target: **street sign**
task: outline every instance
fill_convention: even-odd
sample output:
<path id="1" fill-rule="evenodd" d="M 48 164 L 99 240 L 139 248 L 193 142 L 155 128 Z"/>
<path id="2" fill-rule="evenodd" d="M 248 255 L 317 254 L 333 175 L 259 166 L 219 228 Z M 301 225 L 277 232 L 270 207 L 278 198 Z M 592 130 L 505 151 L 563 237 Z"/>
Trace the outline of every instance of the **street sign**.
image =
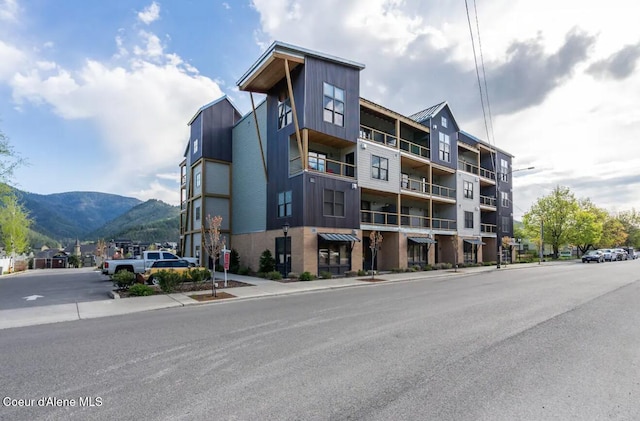
<path id="1" fill-rule="evenodd" d="M 230 251 L 228 250 L 224 250 L 223 253 L 224 269 L 225 271 L 229 270 L 230 266 Z"/>

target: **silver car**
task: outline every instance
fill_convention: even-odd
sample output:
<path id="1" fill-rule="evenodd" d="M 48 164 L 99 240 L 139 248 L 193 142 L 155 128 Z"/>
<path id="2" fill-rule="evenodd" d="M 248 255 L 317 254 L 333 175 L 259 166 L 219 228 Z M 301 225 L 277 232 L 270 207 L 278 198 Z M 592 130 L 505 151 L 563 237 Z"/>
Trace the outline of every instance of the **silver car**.
<path id="1" fill-rule="evenodd" d="M 604 260 L 609 262 L 617 260 L 617 254 L 615 250 L 611 249 L 599 249 L 599 251 L 603 253 L 604 257 Z"/>

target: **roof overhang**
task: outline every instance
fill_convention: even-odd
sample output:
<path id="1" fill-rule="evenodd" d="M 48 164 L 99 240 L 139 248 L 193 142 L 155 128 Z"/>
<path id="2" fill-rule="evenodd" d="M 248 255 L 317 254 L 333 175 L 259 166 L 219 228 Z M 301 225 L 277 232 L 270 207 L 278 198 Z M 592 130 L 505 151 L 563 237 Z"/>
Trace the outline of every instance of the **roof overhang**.
<path id="1" fill-rule="evenodd" d="M 245 91 L 261 93 L 267 93 L 273 86 L 286 77 L 285 60 L 289 62 L 289 71 L 304 63 L 306 56 L 310 56 L 357 68 L 360 70 L 364 68 L 364 65 L 351 61 L 339 58 L 276 41 L 271 45 L 238 81 L 237 85 L 241 91 Z"/>
<path id="2" fill-rule="evenodd" d="M 428 237 L 408 237 L 408 240 L 418 244 L 435 244 L 436 242 L 437 241 L 433 239 Z"/>
<path id="3" fill-rule="evenodd" d="M 477 245 L 483 245 L 487 244 L 482 241 L 483 240 L 472 238 L 474 239 L 463 239 L 464 242 L 466 242 L 470 244 Z"/>

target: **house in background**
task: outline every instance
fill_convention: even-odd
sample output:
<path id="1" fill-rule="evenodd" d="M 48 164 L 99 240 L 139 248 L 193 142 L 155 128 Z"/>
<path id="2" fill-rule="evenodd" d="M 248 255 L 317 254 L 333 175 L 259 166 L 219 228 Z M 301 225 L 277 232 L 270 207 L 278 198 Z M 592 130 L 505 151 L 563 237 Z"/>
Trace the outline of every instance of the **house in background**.
<path id="1" fill-rule="evenodd" d="M 500 237 L 513 236 L 511 166 L 512 156 L 461 130 L 446 101 L 407 116 L 360 97 L 360 74 L 365 65 L 275 41 L 238 81 L 239 90 L 257 94 L 266 98 L 243 117 L 226 96 L 201 108 L 189 123 L 190 137 L 181 166 L 181 249 L 184 255 L 199 257 L 206 263 L 201 227 L 206 215 L 221 215 L 228 247 L 238 250 L 242 265 L 257 269 L 260 254 L 267 248 L 273 252 L 280 271 L 342 274 L 372 266 L 380 270 L 427 264 L 496 261 Z M 369 237 L 374 230 L 384 237 L 374 262 Z"/>

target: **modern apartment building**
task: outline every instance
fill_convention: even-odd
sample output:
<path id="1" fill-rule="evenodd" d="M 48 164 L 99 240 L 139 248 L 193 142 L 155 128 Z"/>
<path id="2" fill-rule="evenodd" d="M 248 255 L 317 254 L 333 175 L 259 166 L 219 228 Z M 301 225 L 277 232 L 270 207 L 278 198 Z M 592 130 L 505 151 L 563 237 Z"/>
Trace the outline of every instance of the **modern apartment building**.
<path id="1" fill-rule="evenodd" d="M 264 94 L 267 98 L 243 116 L 226 96 L 201 108 L 189 123 L 191 134 L 181 166 L 182 186 L 181 248 L 184 255 L 205 258 L 200 228 L 206 215 L 221 215 L 228 246 L 239 252 L 242 265 L 257 269 L 260 254 L 267 248 L 272 252 L 281 271 L 342 274 L 346 271 L 375 268 L 380 270 L 438 263 L 495 261 L 500 238 L 513 237 L 511 167 L 512 156 L 463 131 L 446 101 L 407 116 L 360 97 L 360 74 L 365 65 L 275 41 L 238 81 L 239 90 L 248 92 L 254 105 L 253 93 Z M 383 241 L 373 263 L 369 237 L 372 232 L 382 233 Z M 283 226 L 289 227 L 285 237 Z"/>

